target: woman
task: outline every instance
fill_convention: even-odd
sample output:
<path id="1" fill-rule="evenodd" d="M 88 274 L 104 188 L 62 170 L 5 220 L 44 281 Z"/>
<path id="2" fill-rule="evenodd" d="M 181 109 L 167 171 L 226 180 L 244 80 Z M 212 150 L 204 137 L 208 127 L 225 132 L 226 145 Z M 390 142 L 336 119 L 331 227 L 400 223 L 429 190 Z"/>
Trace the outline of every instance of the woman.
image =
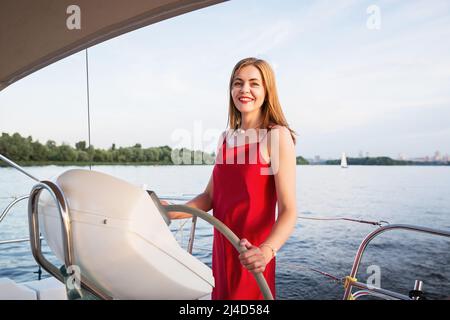
<path id="1" fill-rule="evenodd" d="M 237 63 L 233 70 L 230 81 L 229 128 L 221 137 L 214 169 L 205 191 L 189 201 L 186 205 L 205 211 L 213 210 L 213 215 L 227 225 L 241 240 L 240 244 L 249 250 L 240 255 L 229 242 L 215 229 L 214 233 L 212 269 L 215 280 L 215 287 L 212 294 L 212 299 L 262 299 L 263 297 L 251 272 L 256 274 L 262 271 L 275 298 L 275 255 L 292 233 L 296 222 L 296 179 L 295 132 L 288 127 L 280 105 L 276 88 L 274 73 L 269 64 L 263 60 L 254 58 L 246 58 Z M 191 215 L 180 212 L 171 212 L 170 219 L 190 218 Z M 277 220 L 274 211 L 278 204 L 278 215 Z M 251 151 L 256 150 L 256 157 L 252 157 Z"/>

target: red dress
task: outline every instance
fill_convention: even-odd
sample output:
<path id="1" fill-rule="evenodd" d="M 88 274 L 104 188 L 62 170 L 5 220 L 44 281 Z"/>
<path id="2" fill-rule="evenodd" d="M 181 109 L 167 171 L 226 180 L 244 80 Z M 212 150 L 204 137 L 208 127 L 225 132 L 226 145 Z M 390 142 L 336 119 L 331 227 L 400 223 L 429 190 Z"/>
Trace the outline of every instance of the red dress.
<path id="1" fill-rule="evenodd" d="M 277 200 L 275 184 L 273 175 L 261 174 L 261 170 L 268 170 L 270 164 L 261 162 L 259 142 L 227 148 L 225 138 L 218 155 L 222 154 L 223 163 L 218 163 L 217 158 L 213 171 L 213 215 L 230 228 L 240 239 L 245 238 L 249 240 L 252 245 L 259 246 L 268 237 L 275 222 L 275 209 Z M 263 296 L 252 273 L 243 267 L 238 257 L 239 253 L 221 233 L 214 229 L 212 264 L 213 275 L 215 279 L 215 287 L 212 293 L 212 299 L 229 300 L 263 299 Z M 275 297 L 275 258 L 273 258 L 264 271 L 264 276 L 272 292 L 273 297 Z M 252 156 L 253 161 L 249 161 L 249 154 L 255 155 L 255 144 L 257 157 Z M 241 160 L 245 154 L 245 162 Z M 240 153 L 241 161 L 238 161 Z"/>

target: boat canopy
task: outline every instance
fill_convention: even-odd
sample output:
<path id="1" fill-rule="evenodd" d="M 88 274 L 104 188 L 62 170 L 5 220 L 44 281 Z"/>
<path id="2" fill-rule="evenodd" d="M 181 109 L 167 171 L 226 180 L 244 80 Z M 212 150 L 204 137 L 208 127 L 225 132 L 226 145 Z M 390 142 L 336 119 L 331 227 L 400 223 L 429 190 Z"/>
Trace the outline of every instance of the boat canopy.
<path id="1" fill-rule="evenodd" d="M 157 22 L 224 1 L 225 0 L 134 0 L 130 1 L 118 0 L 1 0 L 0 5 L 0 90 L 20 79 L 52 63 L 84 49 L 120 35 Z"/>

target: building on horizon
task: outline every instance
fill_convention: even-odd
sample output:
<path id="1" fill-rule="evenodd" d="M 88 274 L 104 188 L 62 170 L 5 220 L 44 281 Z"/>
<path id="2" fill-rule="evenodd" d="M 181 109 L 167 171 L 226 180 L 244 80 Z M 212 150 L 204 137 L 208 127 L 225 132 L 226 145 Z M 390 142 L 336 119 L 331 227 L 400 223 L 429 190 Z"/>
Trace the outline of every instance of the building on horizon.
<path id="1" fill-rule="evenodd" d="M 437 161 L 438 162 L 442 160 L 442 158 L 439 150 L 437 150 L 434 154 L 433 159 L 432 157 L 433 161 Z"/>

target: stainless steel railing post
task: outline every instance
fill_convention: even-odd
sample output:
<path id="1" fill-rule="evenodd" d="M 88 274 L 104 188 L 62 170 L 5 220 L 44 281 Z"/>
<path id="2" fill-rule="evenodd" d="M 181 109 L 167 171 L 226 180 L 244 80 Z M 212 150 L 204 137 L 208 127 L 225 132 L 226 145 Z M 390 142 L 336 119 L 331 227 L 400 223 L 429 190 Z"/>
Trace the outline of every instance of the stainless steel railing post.
<path id="1" fill-rule="evenodd" d="M 446 237 L 450 237 L 450 232 L 436 229 L 432 228 L 410 225 L 406 224 L 393 224 L 391 225 L 383 226 L 375 230 L 365 237 L 361 243 L 356 254 L 350 275 L 351 278 L 355 278 L 362 258 L 364 252 L 368 244 L 376 237 L 382 233 L 389 231 L 396 230 L 405 230 L 409 231 L 426 233 Z M 356 283 L 350 281 L 348 286 L 346 286 L 343 298 L 344 300 L 348 300 L 350 296 L 351 292 L 353 286 L 356 286 Z M 365 289 L 367 287 L 362 287 Z M 360 288 L 363 286 L 359 286 Z"/>
<path id="2" fill-rule="evenodd" d="M 71 222 L 67 202 L 61 189 L 55 184 L 49 181 L 42 181 L 34 186 L 31 191 L 29 201 L 28 210 L 30 237 L 30 243 L 33 256 L 38 264 L 54 277 L 64 283 L 64 278 L 60 270 L 51 263 L 43 256 L 41 248 L 38 212 L 38 202 L 40 194 L 43 190 L 47 190 L 50 194 L 55 202 L 61 219 L 62 236 L 64 255 L 64 261 L 66 268 L 73 265 L 73 256 L 72 235 Z M 80 277 L 80 286 L 101 299 L 113 299 L 81 274 Z"/>

